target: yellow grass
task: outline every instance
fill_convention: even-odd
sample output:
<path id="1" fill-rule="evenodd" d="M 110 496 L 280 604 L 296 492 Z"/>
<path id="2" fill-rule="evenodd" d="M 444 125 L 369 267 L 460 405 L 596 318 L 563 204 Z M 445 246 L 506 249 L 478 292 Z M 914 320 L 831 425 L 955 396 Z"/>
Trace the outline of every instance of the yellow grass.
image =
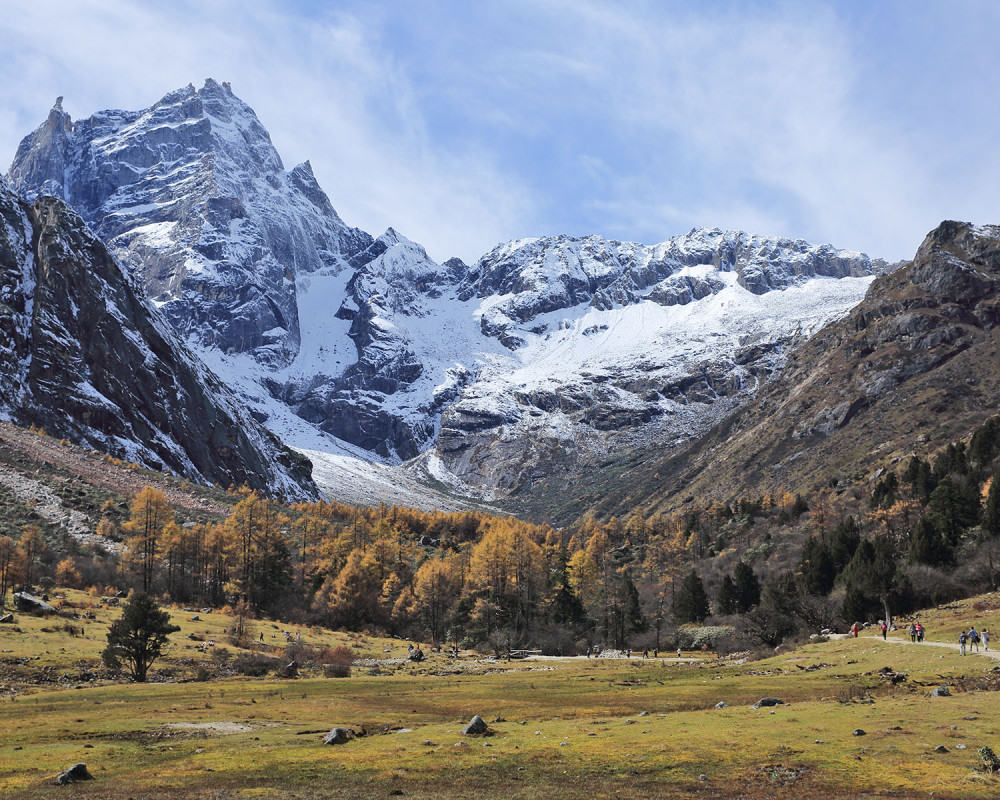
<path id="1" fill-rule="evenodd" d="M 406 796 L 420 798 L 643 798 L 695 796 L 748 797 L 996 797 L 1000 783 L 974 770 L 980 745 L 1000 750 L 1000 717 L 995 712 L 995 661 L 929 645 L 915 647 L 868 636 L 816 644 L 763 661 L 735 664 L 570 659 L 494 663 L 466 653 L 457 665 L 441 655 L 372 675 L 358 667 L 350 678 L 257 679 L 128 684 L 4 685 L 0 710 L 0 798 L 90 797 L 291 798 Z M 86 638 L 71 637 L 52 622 L 18 615 L 19 634 L 0 629 L 4 660 L 39 655 L 37 663 L 70 675 L 100 651 L 111 612 L 99 612 L 100 622 L 86 626 Z M 232 620 L 215 612 L 192 622 L 189 614 L 174 610 L 174 620 L 184 628 L 163 665 L 183 678 L 194 666 L 177 663 L 193 654 L 188 633 L 222 640 Z M 51 785 L 58 772 L 77 761 L 85 761 L 97 780 L 68 789 Z M 376 656 L 406 654 L 406 642 L 353 636 L 354 646 Z M 323 733 L 338 725 L 370 734 L 337 748 L 322 745 Z M 925 615 L 929 629 L 950 641 L 951 608 Z M 491 721 L 492 736 L 467 738 L 459 730 L 476 713 Z M 333 645 L 352 640 L 346 635 L 301 628 L 304 640 Z M 979 626 L 997 612 L 989 610 L 974 616 L 971 604 L 955 616 Z M 930 698 L 930 688 L 944 681 L 953 684 L 953 697 Z M 774 709 L 749 707 L 763 695 L 787 701 Z M 885 666 L 908 675 L 895 686 L 878 673 Z M 269 649 L 271 627 L 261 623 Z"/>

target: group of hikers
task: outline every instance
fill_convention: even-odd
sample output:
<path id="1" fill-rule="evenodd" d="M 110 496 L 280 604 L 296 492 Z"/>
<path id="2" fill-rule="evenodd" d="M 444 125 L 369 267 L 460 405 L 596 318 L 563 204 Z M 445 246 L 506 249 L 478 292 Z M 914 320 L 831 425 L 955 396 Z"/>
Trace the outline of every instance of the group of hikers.
<path id="1" fill-rule="evenodd" d="M 982 643 L 984 651 L 988 651 L 991 635 L 987 628 L 977 631 L 974 626 L 970 626 L 968 630 L 964 630 L 957 636 L 962 656 L 971 651 L 974 645 L 977 653 Z M 924 641 L 924 628 L 921 623 L 915 622 L 910 624 L 908 631 L 912 643 L 919 643 Z M 890 626 L 884 620 L 879 620 L 878 625 L 879 632 L 885 641 Z M 850 629 L 853 636 L 858 637 L 861 627 L 856 621 Z"/>
<path id="2" fill-rule="evenodd" d="M 989 650 L 990 633 L 985 627 L 981 632 L 977 632 L 974 626 L 970 626 L 969 631 L 962 631 L 958 637 L 958 642 L 960 646 L 961 654 L 965 655 L 968 647 L 970 652 L 973 645 L 975 646 L 977 653 L 981 642 L 984 646 L 985 651 Z"/>

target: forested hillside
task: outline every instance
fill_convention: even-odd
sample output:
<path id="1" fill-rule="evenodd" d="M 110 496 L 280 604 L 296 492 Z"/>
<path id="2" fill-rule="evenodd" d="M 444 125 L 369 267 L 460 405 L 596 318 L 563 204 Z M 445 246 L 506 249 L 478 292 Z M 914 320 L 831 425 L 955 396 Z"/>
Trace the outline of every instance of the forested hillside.
<path id="1" fill-rule="evenodd" d="M 195 513 L 153 485 L 126 496 L 93 492 L 87 504 L 96 511 L 96 535 L 80 537 L 37 522 L 8 526 L 0 541 L 0 583 L 4 591 L 15 584 L 138 587 L 174 603 L 230 607 L 236 614 L 308 621 L 351 630 L 376 630 L 423 640 L 501 651 L 513 647 L 537 647 L 550 652 L 581 652 L 594 644 L 619 649 L 657 648 L 701 641 L 723 649 L 770 645 L 811 632 L 884 618 L 994 587 L 1000 548 L 1000 485 L 997 481 L 1000 417 L 992 417 L 966 441 L 953 442 L 928 459 L 911 457 L 867 482 L 841 481 L 806 495 L 764 495 L 727 503 L 690 501 L 680 513 L 603 519 L 590 516 L 564 530 L 482 513 L 430 513 L 395 507 L 361 508 L 326 502 L 281 505 L 245 487 L 218 494 L 213 513 Z"/>

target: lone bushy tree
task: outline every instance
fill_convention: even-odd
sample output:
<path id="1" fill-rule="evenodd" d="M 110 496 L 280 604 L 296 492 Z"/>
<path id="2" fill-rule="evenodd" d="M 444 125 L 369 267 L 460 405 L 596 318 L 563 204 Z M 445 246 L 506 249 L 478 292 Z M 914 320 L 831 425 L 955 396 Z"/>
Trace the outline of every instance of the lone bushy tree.
<path id="1" fill-rule="evenodd" d="M 112 624 L 107 636 L 108 644 L 102 653 L 103 662 L 109 667 L 116 669 L 123 666 L 135 682 L 145 682 L 148 669 L 161 654 L 170 633 L 178 631 L 179 627 L 170 623 L 168 613 L 160 609 L 153 598 L 141 591 L 131 595 L 123 610 L 122 616 Z"/>

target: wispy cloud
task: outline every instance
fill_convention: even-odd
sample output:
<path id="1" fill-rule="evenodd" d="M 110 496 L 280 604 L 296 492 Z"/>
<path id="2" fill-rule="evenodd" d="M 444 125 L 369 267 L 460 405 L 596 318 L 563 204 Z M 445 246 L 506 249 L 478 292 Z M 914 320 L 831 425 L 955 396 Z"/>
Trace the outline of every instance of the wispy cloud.
<path id="1" fill-rule="evenodd" d="M 655 242 L 695 225 L 714 225 L 801 237 L 897 258 L 912 254 L 923 234 L 945 216 L 1000 222 L 994 83 L 1000 63 L 993 41 L 1000 8 L 974 0 L 924 6 L 918 16 L 906 1 L 813 3 L 665 2 L 612 3 L 608 0 L 510 0 L 501 4 L 379 2 L 360 0 L 336 4 L 268 1 L 173 2 L 168 9 L 131 0 L 39 0 L 0 20 L 0 72 L 0 152 L 12 155 L 20 136 L 42 120 L 57 93 L 76 117 L 110 106 L 141 108 L 173 88 L 211 76 L 233 82 L 234 90 L 255 108 L 288 165 L 308 158 L 344 220 L 376 233 L 391 225 L 426 245 L 433 256 L 474 258 L 504 238 L 562 232 Z"/>

